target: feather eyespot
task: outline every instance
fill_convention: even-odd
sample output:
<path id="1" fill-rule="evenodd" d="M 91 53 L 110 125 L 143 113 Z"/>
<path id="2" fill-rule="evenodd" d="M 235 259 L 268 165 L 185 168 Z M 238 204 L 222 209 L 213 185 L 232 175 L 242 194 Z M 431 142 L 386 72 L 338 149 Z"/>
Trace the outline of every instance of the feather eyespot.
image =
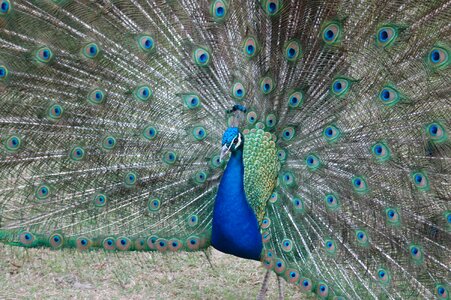
<path id="1" fill-rule="evenodd" d="M 271 223 L 270 219 L 267 217 L 266 217 L 262 220 L 261 224 L 261 228 L 264 229 L 266 229 L 270 227 Z"/>
<path id="2" fill-rule="evenodd" d="M 199 47 L 193 51 L 193 57 L 194 61 L 198 66 L 203 67 L 208 66 L 208 65 L 210 62 L 211 56 L 210 58 L 210 53 L 207 49 L 200 47 Z"/>
<path id="3" fill-rule="evenodd" d="M 293 244 L 291 240 L 289 239 L 284 239 L 281 244 L 282 248 L 283 251 L 286 252 L 291 252 L 293 247 Z"/>
<path id="4" fill-rule="evenodd" d="M 187 222 L 189 227 L 193 227 L 197 226 L 199 219 L 197 215 L 195 214 L 189 216 Z"/>
<path id="5" fill-rule="evenodd" d="M 174 238 L 168 241 L 168 249 L 172 252 L 176 252 L 181 249 L 181 247 L 184 245 L 178 239 Z"/>
<path id="6" fill-rule="evenodd" d="M 49 120 L 54 121 L 60 120 L 62 118 L 63 114 L 64 111 L 62 106 L 58 104 L 53 104 L 47 108 L 47 116 Z"/>
<path id="7" fill-rule="evenodd" d="M 145 127 L 142 133 L 143 137 L 148 140 L 152 140 L 156 137 L 158 132 L 156 128 L 154 126 L 150 125 L 149 125 Z"/>
<path id="8" fill-rule="evenodd" d="M 69 154 L 70 159 L 73 161 L 80 161 L 84 159 L 86 154 L 84 148 L 83 148 L 80 146 L 76 146 L 72 148 Z"/>
<path id="9" fill-rule="evenodd" d="M 8 68 L 4 65 L 0 65 L 0 81 L 4 81 L 8 78 L 9 72 Z"/>
<path id="10" fill-rule="evenodd" d="M 133 92 L 133 95 L 136 100 L 143 102 L 148 102 L 153 95 L 153 92 L 150 86 L 146 85 L 142 85 L 136 87 Z"/>
<path id="11" fill-rule="evenodd" d="M 330 143 L 336 142 L 340 137 L 341 136 L 341 132 L 339 128 L 333 125 L 328 125 L 330 126 L 325 127 L 323 131 L 323 136 L 326 141 Z"/>
<path id="12" fill-rule="evenodd" d="M 254 125 L 256 123 L 258 118 L 256 112 L 252 111 L 247 114 L 247 122 L 252 125 Z"/>
<path id="13" fill-rule="evenodd" d="M 426 133 L 429 139 L 435 143 L 441 143 L 447 140 L 447 133 L 444 126 L 436 122 L 434 122 L 427 125 L 426 126 Z"/>
<path id="14" fill-rule="evenodd" d="M 158 239 L 157 240 L 155 244 L 156 245 L 156 249 L 160 252 L 164 252 L 166 251 L 168 247 L 168 243 L 166 239 L 160 238 Z"/>
<path id="15" fill-rule="evenodd" d="M 302 92 L 300 91 L 295 91 L 288 96 L 288 107 L 292 109 L 298 109 L 302 107 L 304 100 L 304 96 Z"/>
<path id="16" fill-rule="evenodd" d="M 92 243 L 88 238 L 82 237 L 78 237 L 76 241 L 76 246 L 78 250 L 83 251 L 87 250 L 91 247 Z"/>
<path id="17" fill-rule="evenodd" d="M 359 176 L 352 178 L 352 182 L 354 190 L 358 193 L 365 193 L 368 191 L 368 187 L 366 181 L 363 177 Z"/>
<path id="18" fill-rule="evenodd" d="M 29 246 L 33 244 L 35 240 L 35 236 L 31 233 L 27 231 L 23 232 L 19 235 L 19 239 L 20 243 L 24 246 Z"/>
<path id="19" fill-rule="evenodd" d="M 115 239 L 111 237 L 108 237 L 103 240 L 102 245 L 105 250 L 115 250 Z"/>
<path id="20" fill-rule="evenodd" d="M 279 194 L 277 192 L 273 192 L 270 197 L 269 200 L 270 203 L 273 204 L 277 202 L 279 198 Z"/>
<path id="21" fill-rule="evenodd" d="M 388 270 L 384 268 L 378 268 L 376 272 L 376 277 L 380 283 L 384 285 L 388 285 L 390 282 L 390 274 Z"/>
<path id="22" fill-rule="evenodd" d="M 291 40 L 293 41 L 289 41 L 285 46 L 284 55 L 286 59 L 290 62 L 295 62 L 302 58 L 302 52 L 300 42 L 297 40 Z"/>
<path id="23" fill-rule="evenodd" d="M 287 127 L 282 130 L 282 139 L 286 141 L 288 141 L 292 140 L 295 135 L 295 129 L 292 127 Z"/>
<path id="24" fill-rule="evenodd" d="M 214 169 L 215 169 L 219 168 L 222 164 L 220 157 L 220 155 L 216 155 L 212 157 L 210 161 L 210 166 Z"/>
<path id="25" fill-rule="evenodd" d="M 396 27 L 390 26 L 384 26 L 380 28 L 379 28 L 377 32 L 376 41 L 377 46 L 382 47 L 388 47 L 393 45 L 396 40 L 398 36 L 398 31 Z"/>
<path id="26" fill-rule="evenodd" d="M 106 97 L 105 96 L 105 92 L 102 90 L 98 88 L 92 89 L 89 93 L 87 98 L 89 103 L 96 105 L 99 105 L 105 102 Z"/>
<path id="27" fill-rule="evenodd" d="M 369 239 L 367 233 L 363 230 L 356 230 L 355 234 L 356 240 L 358 245 L 361 246 L 365 247 L 369 245 Z"/>
<path id="28" fill-rule="evenodd" d="M 224 0 L 217 0 L 211 4 L 211 14 L 216 22 L 220 22 L 224 20 L 226 17 L 228 13 L 228 6 L 226 1 Z"/>
<path id="29" fill-rule="evenodd" d="M 417 264 L 422 264 L 424 260 L 424 257 L 422 249 L 418 246 L 413 244 L 409 247 L 410 256 L 414 263 Z"/>
<path id="30" fill-rule="evenodd" d="M 200 241 L 199 237 L 195 236 L 191 236 L 187 239 L 186 244 L 188 248 L 188 249 L 194 251 L 199 249 L 200 245 Z"/>
<path id="31" fill-rule="evenodd" d="M 394 226 L 398 226 L 400 223 L 401 219 L 397 209 L 393 208 L 386 208 L 385 211 L 386 220 L 388 225 Z"/>
<path id="32" fill-rule="evenodd" d="M 35 198 L 38 200 L 44 200 L 49 198 L 51 194 L 51 192 L 50 188 L 47 184 L 43 183 L 38 186 L 35 191 Z"/>
<path id="33" fill-rule="evenodd" d="M 254 57 L 259 53 L 260 49 L 260 47 L 257 41 L 254 37 L 248 37 L 244 40 L 243 45 L 243 52 L 246 58 L 250 59 Z"/>
<path id="34" fill-rule="evenodd" d="M 268 114 L 266 118 L 266 120 L 265 124 L 267 128 L 271 129 L 275 127 L 277 123 L 277 119 L 275 115 L 273 114 Z"/>
<path id="35" fill-rule="evenodd" d="M 163 162 L 164 162 L 169 165 L 173 165 L 177 160 L 177 154 L 173 151 L 168 151 L 163 154 Z"/>
<path id="36" fill-rule="evenodd" d="M 282 274 L 286 269 L 286 264 L 284 260 L 280 258 L 276 258 L 275 260 L 274 258 L 274 271 L 278 274 Z"/>
<path id="37" fill-rule="evenodd" d="M 261 1 L 262 6 L 265 12 L 268 16 L 275 16 L 281 11 L 282 7 L 282 1 L 280 0 L 265 0 Z"/>
<path id="38" fill-rule="evenodd" d="M 440 299 L 449 299 L 449 293 L 447 289 L 444 285 L 440 284 L 438 284 L 437 286 L 436 284 L 435 290 L 436 294 L 439 298 Z"/>
<path id="39" fill-rule="evenodd" d="M 153 38 L 149 35 L 142 35 L 137 38 L 137 43 L 140 50 L 146 53 L 152 53 L 155 49 L 155 42 Z"/>
<path id="40" fill-rule="evenodd" d="M 187 94 L 182 97 L 184 105 L 189 109 L 195 109 L 199 107 L 200 107 L 201 102 L 199 96 L 194 94 Z"/>
<path id="41" fill-rule="evenodd" d="M 325 25 L 323 30 L 322 31 L 322 38 L 325 43 L 329 45 L 333 45 L 339 43 L 341 39 L 341 33 L 342 29 L 341 26 L 342 25 L 337 22 L 330 22 Z"/>
<path id="42" fill-rule="evenodd" d="M 6 150 L 8 150 L 10 152 L 14 152 L 18 151 L 21 147 L 22 145 L 22 141 L 20 137 L 15 135 L 11 135 L 13 136 L 8 137 L 4 143 Z"/>
<path id="43" fill-rule="evenodd" d="M 232 88 L 232 95 L 235 99 L 240 100 L 244 99 L 244 98 L 246 95 L 246 90 L 243 84 L 239 82 L 238 82 L 234 84 Z"/>
<path id="44" fill-rule="evenodd" d="M 385 105 L 390 107 L 395 105 L 396 104 L 401 100 L 401 96 L 398 90 L 397 90 L 392 86 L 386 86 L 380 91 L 379 96 L 379 98 L 382 102 Z"/>
<path id="45" fill-rule="evenodd" d="M 425 191 L 429 190 L 430 185 L 429 184 L 429 180 L 427 176 L 424 172 L 415 172 L 411 174 L 411 178 L 413 183 L 417 189 L 421 191 Z"/>
<path id="46" fill-rule="evenodd" d="M 150 250 L 156 250 L 156 245 L 157 241 L 159 238 L 158 236 L 154 235 L 150 236 L 147 240 L 147 245 Z"/>
<path id="47" fill-rule="evenodd" d="M 306 158 L 305 160 L 307 167 L 310 171 L 315 171 L 320 168 L 321 164 L 321 162 L 318 156 L 314 154 L 309 154 Z"/>
<path id="48" fill-rule="evenodd" d="M 117 144 L 116 138 L 113 136 L 105 136 L 102 140 L 102 141 L 101 145 L 103 149 L 108 151 L 113 150 L 116 146 L 116 142 Z"/>
<path id="49" fill-rule="evenodd" d="M 329 289 L 327 284 L 323 282 L 320 281 L 318 284 L 316 292 L 319 297 L 325 299 L 323 298 L 327 298 L 329 294 Z"/>
<path id="50" fill-rule="evenodd" d="M 332 255 L 336 254 L 337 250 L 337 246 L 335 241 L 331 239 L 326 239 L 324 242 L 324 248 L 327 253 Z"/>
<path id="51" fill-rule="evenodd" d="M 449 53 L 447 49 L 446 48 L 437 46 L 438 47 L 433 47 L 430 51 L 428 55 L 428 61 L 431 66 L 436 69 L 443 69 L 447 67 L 449 63 Z"/>
<path id="52" fill-rule="evenodd" d="M 11 2 L 8 0 L 2 0 L 0 3 L 0 16 L 3 16 L 9 14 L 11 10 Z"/>
<path id="53" fill-rule="evenodd" d="M 292 199 L 292 203 L 296 212 L 299 213 L 303 213 L 304 211 L 304 206 L 303 202 L 301 198 L 296 197 Z"/>
<path id="54" fill-rule="evenodd" d="M 380 142 L 375 144 L 371 147 L 371 151 L 374 157 L 377 162 L 384 162 L 390 160 L 391 156 L 391 152 L 387 145 L 384 143 Z"/>
<path id="55" fill-rule="evenodd" d="M 192 134 L 195 139 L 195 140 L 200 141 L 204 140 L 207 136 L 207 132 L 205 128 L 202 126 L 197 126 L 192 130 Z"/>
<path id="56" fill-rule="evenodd" d="M 298 271 L 294 269 L 287 269 L 285 272 L 284 276 L 286 280 L 290 283 L 294 283 L 298 281 L 300 276 Z"/>
<path id="57" fill-rule="evenodd" d="M 332 94 L 338 97 L 344 97 L 348 92 L 352 84 L 350 79 L 345 78 L 336 78 L 332 83 L 331 90 Z"/>
<path id="58" fill-rule="evenodd" d="M 260 81 L 260 88 L 263 94 L 266 95 L 267 95 L 274 91 L 275 87 L 275 85 L 274 80 L 270 77 L 267 76 L 267 77 L 262 78 Z"/>
<path id="59" fill-rule="evenodd" d="M 296 184 L 296 179 L 293 173 L 289 171 L 286 171 L 280 174 L 281 183 L 285 186 L 290 188 L 295 186 Z"/>
<path id="60" fill-rule="evenodd" d="M 52 60 L 53 56 L 53 52 L 52 51 L 49 47 L 45 46 L 43 46 L 36 51 L 35 56 L 36 60 L 41 63 L 48 63 Z"/>
<path id="61" fill-rule="evenodd" d="M 95 206 L 98 207 L 104 207 L 107 203 L 108 198 L 105 194 L 101 193 L 94 195 L 94 199 L 93 201 Z"/>
<path id="62" fill-rule="evenodd" d="M 151 197 L 152 198 L 149 198 L 147 207 L 150 212 L 155 212 L 159 210 L 161 206 L 161 202 L 160 199 Z"/>
<path id="63" fill-rule="evenodd" d="M 300 279 L 299 285 L 301 289 L 302 292 L 308 292 L 312 291 L 313 287 L 313 282 L 308 278 L 303 277 L 303 278 Z"/>
<path id="64" fill-rule="evenodd" d="M 82 53 L 84 57 L 91 59 L 97 57 L 100 52 L 100 47 L 95 43 L 93 42 L 86 45 L 82 48 Z"/>
<path id="65" fill-rule="evenodd" d="M 327 209 L 331 211 L 335 211 L 339 209 L 340 208 L 340 204 L 339 200 L 337 196 L 333 194 L 327 194 L 324 199 L 326 204 Z"/>
<path id="66" fill-rule="evenodd" d="M 202 184 L 206 182 L 208 177 L 207 173 L 204 171 L 199 171 L 195 173 L 194 178 L 196 184 Z"/>
<path id="67" fill-rule="evenodd" d="M 55 249 L 60 248 L 62 247 L 64 243 L 64 239 L 62 235 L 57 233 L 53 233 L 49 238 L 49 243 L 51 247 Z"/>
<path id="68" fill-rule="evenodd" d="M 138 179 L 138 175 L 136 173 L 132 172 L 129 172 L 125 174 L 123 179 L 124 181 L 125 187 L 134 187 L 137 183 Z"/>
<path id="69" fill-rule="evenodd" d="M 116 249 L 117 249 L 121 251 L 125 251 L 129 250 L 132 244 L 129 238 L 125 237 L 120 237 L 116 239 Z"/>

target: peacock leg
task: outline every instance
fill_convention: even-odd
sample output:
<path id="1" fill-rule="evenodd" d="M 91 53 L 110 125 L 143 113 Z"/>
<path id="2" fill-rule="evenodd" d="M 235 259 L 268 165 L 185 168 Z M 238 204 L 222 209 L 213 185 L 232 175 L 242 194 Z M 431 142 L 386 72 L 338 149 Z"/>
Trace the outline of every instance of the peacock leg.
<path id="1" fill-rule="evenodd" d="M 268 269 L 265 275 L 261 289 L 257 297 L 257 300 L 264 300 L 266 296 L 266 294 L 268 287 L 268 282 L 270 273 L 270 269 L 269 271 Z"/>
<path id="2" fill-rule="evenodd" d="M 283 288 L 283 281 L 280 280 L 280 276 L 277 276 L 278 287 L 279 293 L 279 300 L 283 300 L 284 299 Z"/>

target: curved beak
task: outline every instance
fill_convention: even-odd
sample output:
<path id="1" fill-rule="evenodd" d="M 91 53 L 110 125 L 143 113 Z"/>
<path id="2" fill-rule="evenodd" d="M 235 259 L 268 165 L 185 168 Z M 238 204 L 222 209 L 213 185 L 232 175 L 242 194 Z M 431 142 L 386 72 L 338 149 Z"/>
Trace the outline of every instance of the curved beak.
<path id="1" fill-rule="evenodd" d="M 224 144 L 221 150 L 220 158 L 220 162 L 222 162 L 224 158 L 229 152 L 232 145 L 232 143 L 229 147 L 225 144 Z"/>

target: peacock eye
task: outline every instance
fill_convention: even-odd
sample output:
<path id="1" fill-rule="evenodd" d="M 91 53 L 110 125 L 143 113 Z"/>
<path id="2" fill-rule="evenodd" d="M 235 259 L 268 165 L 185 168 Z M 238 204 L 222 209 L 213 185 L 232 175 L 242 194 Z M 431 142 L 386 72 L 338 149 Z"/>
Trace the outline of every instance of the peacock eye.
<path id="1" fill-rule="evenodd" d="M 233 141 L 234 144 L 237 144 L 238 143 L 238 139 L 235 138 Z"/>
<path id="2" fill-rule="evenodd" d="M 385 26 L 380 28 L 377 32 L 377 45 L 380 47 L 387 47 L 392 45 L 396 39 L 398 35 L 398 32 L 396 27 L 390 26 Z"/>
<path id="3" fill-rule="evenodd" d="M 194 50 L 193 55 L 194 61 L 198 66 L 203 67 L 207 66 L 210 62 L 210 54 L 208 50 L 204 48 L 200 47 L 198 47 L 198 48 Z"/>

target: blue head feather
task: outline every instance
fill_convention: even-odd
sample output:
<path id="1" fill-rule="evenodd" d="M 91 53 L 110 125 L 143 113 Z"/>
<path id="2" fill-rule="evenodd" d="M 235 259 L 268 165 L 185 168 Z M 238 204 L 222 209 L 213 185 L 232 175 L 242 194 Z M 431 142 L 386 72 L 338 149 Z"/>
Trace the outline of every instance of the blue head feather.
<path id="1" fill-rule="evenodd" d="M 230 127 L 232 128 L 228 128 L 224 133 L 222 139 L 222 145 L 227 145 L 229 146 L 238 135 L 239 133 L 239 129 L 235 127 Z"/>

